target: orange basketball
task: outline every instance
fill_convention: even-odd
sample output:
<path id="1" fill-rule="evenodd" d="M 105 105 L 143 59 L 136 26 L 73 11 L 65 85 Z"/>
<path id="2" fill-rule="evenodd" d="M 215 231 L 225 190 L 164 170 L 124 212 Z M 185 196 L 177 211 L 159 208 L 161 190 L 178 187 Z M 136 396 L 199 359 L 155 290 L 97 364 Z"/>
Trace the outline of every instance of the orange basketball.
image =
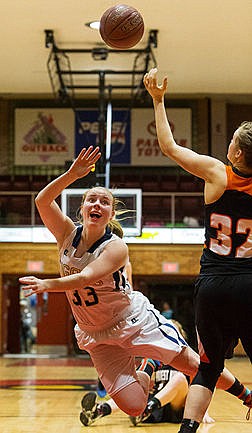
<path id="1" fill-rule="evenodd" d="M 132 7 L 122 4 L 118 4 L 106 10 L 103 14 L 100 21 L 100 34 L 105 43 L 109 46 L 113 48 L 124 49 L 128 49 L 134 47 L 141 39 L 143 35 L 144 31 L 144 22 L 142 16 L 139 11 Z"/>

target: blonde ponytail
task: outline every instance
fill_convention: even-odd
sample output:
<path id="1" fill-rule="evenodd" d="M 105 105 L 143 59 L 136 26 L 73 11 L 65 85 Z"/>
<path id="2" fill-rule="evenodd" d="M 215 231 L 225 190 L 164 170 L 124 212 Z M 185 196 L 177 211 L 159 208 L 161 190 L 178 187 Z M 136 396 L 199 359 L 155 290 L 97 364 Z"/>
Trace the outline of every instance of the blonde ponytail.
<path id="1" fill-rule="evenodd" d="M 119 221 L 115 219 L 112 219 L 108 224 L 109 229 L 110 227 L 111 232 L 117 235 L 118 237 L 123 238 L 124 235 L 122 227 Z"/>

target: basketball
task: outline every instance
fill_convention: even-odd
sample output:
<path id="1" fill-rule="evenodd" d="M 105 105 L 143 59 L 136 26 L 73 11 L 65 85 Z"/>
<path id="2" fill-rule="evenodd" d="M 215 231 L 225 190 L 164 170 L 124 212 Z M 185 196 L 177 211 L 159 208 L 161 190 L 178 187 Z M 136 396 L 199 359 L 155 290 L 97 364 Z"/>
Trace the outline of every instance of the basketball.
<path id="1" fill-rule="evenodd" d="M 105 43 L 109 46 L 113 48 L 122 49 L 128 49 L 134 47 L 141 39 L 143 35 L 144 31 L 144 22 L 142 16 L 138 10 L 130 6 L 122 4 L 118 4 L 106 10 L 103 14 L 100 20 L 100 34 Z"/>

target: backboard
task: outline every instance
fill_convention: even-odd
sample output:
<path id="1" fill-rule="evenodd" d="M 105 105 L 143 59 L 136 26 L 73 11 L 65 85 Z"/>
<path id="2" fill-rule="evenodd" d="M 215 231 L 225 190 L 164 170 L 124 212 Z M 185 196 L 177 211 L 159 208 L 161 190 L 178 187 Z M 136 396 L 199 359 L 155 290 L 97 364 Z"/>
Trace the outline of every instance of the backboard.
<path id="1" fill-rule="evenodd" d="M 132 189 L 111 189 L 111 191 L 116 198 L 120 201 L 118 208 L 120 210 L 127 210 L 128 212 L 118 215 L 116 219 L 119 220 L 124 232 L 124 237 L 137 236 L 141 236 L 142 226 L 141 222 L 142 218 L 142 190 L 137 188 L 136 189 Z M 62 192 L 61 197 L 61 206 L 63 213 L 67 215 L 76 223 L 78 222 L 77 215 L 77 211 L 80 206 L 83 194 L 87 191 L 87 189 L 81 188 L 67 188 Z"/>

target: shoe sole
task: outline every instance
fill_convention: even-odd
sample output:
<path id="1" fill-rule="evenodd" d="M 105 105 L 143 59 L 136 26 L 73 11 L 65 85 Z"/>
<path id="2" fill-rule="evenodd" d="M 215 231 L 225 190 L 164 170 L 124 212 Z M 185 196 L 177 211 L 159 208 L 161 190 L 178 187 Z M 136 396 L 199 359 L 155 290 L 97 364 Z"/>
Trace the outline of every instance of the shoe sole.
<path id="1" fill-rule="evenodd" d="M 82 397 L 81 403 L 82 411 L 83 409 L 87 411 L 87 410 L 91 411 L 94 406 L 96 401 L 96 393 L 90 392 L 86 394 Z"/>
<path id="2" fill-rule="evenodd" d="M 82 411 L 79 416 L 80 421 L 84 426 L 88 426 L 88 419 Z"/>
<path id="3" fill-rule="evenodd" d="M 96 399 L 96 394 L 91 392 L 84 395 L 81 401 L 82 412 L 80 414 L 80 420 L 83 425 L 87 426 L 91 424 L 93 420 L 90 420 L 90 418 L 87 414 L 88 411 L 91 412 L 95 405 Z"/>

